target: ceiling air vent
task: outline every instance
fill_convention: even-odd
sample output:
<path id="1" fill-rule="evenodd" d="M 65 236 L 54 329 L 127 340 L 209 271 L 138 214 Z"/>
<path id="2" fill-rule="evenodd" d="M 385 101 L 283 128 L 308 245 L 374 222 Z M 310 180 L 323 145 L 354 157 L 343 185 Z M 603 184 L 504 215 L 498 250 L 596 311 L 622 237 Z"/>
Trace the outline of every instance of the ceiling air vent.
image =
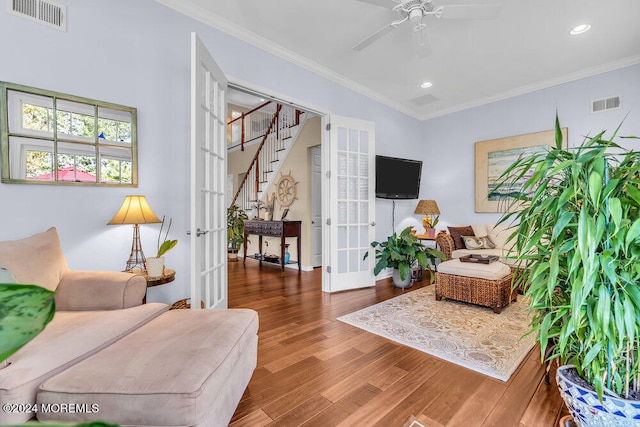
<path id="1" fill-rule="evenodd" d="M 49 1 L 39 0 L 6 0 L 7 4 L 7 11 L 12 14 L 41 24 L 53 28 L 66 32 L 66 6 Z"/>
<path id="2" fill-rule="evenodd" d="M 438 98 L 430 94 L 426 94 L 428 95 L 423 95 L 412 99 L 409 101 L 418 106 L 423 106 L 429 104 L 433 102 L 438 101 Z"/>
<path id="3" fill-rule="evenodd" d="M 594 113 L 615 109 L 619 109 L 621 106 L 621 100 L 620 96 L 612 96 L 614 97 L 605 98 L 597 100 L 592 101 L 591 106 L 591 112 Z"/>

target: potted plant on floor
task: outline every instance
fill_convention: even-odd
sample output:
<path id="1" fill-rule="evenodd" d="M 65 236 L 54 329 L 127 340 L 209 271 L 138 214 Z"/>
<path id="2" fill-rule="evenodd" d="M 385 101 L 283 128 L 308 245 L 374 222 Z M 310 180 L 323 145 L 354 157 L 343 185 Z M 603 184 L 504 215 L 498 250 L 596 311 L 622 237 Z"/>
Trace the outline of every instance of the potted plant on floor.
<path id="1" fill-rule="evenodd" d="M 435 265 L 436 259 L 445 260 L 445 255 L 440 251 L 436 249 L 427 247 L 418 241 L 417 237 L 411 233 L 412 227 L 407 227 L 398 235 L 394 232 L 386 241 L 380 242 L 373 241 L 371 245 L 375 250 L 375 254 L 377 261 L 374 270 L 374 274 L 377 275 L 386 268 L 393 268 L 393 280 L 394 286 L 402 288 L 407 288 L 411 286 L 411 273 L 412 267 L 416 264 L 423 268 L 431 270 L 431 265 Z M 368 258 L 369 252 L 364 254 L 364 259 Z M 430 282 L 433 282 L 433 274 L 430 274 Z"/>
<path id="2" fill-rule="evenodd" d="M 227 226 L 228 248 L 228 259 L 233 262 L 238 260 L 238 252 L 241 246 L 244 242 L 244 221 L 249 219 L 245 211 L 241 209 L 238 205 L 233 205 L 228 209 L 227 216 Z"/>
<path id="3" fill-rule="evenodd" d="M 640 417 L 640 287 L 640 163 L 640 152 L 626 150 L 613 141 L 617 132 L 608 140 L 603 132 L 585 140 L 582 145 L 570 150 L 562 149 L 562 134 L 556 117 L 556 145 L 547 152 L 518 160 L 502 174 L 500 186 L 523 182 L 522 191 L 515 195 L 515 203 L 522 203 L 523 210 L 506 213 L 501 222 L 514 220 L 519 225 L 511 237 L 521 261 L 530 273 L 520 276 L 533 313 L 531 328 L 540 343 L 541 354 L 550 361 L 556 360 L 562 365 L 557 372 L 557 381 L 563 398 L 576 422 L 583 426 L 621 426 L 638 425 Z"/>

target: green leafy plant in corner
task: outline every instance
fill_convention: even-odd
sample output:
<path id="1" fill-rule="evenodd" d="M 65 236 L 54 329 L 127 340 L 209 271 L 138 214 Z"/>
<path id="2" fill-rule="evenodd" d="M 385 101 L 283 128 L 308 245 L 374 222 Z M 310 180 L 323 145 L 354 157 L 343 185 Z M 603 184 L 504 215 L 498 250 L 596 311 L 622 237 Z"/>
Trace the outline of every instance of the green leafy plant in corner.
<path id="1" fill-rule="evenodd" d="M 520 159 L 507 169 L 500 179 L 500 185 L 522 184 L 522 191 L 513 199 L 523 210 L 506 213 L 500 222 L 516 222 L 516 230 L 510 237 L 520 261 L 530 272 L 521 276 L 521 282 L 533 313 L 531 331 L 540 343 L 542 355 L 550 360 L 558 359 L 561 364 L 575 365 L 578 375 L 595 388 L 601 400 L 604 393 L 629 399 L 637 399 L 640 386 L 640 170 L 640 152 L 627 150 L 614 142 L 618 129 L 611 138 L 605 138 L 605 132 L 586 138 L 582 145 L 569 150 L 563 148 L 559 121 L 556 116 L 556 145 L 546 152 Z"/>
<path id="2" fill-rule="evenodd" d="M 162 233 L 165 223 L 165 216 L 163 216 L 161 226 L 158 237 L 157 248 L 158 248 L 157 253 L 157 257 L 160 258 L 166 253 L 177 245 L 178 241 L 177 239 L 175 240 L 168 239 L 168 235 L 172 224 L 172 219 L 170 219 L 165 233 L 164 238 L 162 238 Z"/>
<path id="3" fill-rule="evenodd" d="M 227 227 L 228 249 L 237 252 L 242 244 L 244 243 L 244 221 L 249 219 L 245 211 L 241 209 L 238 205 L 232 205 L 227 212 Z"/>
<path id="4" fill-rule="evenodd" d="M 417 237 L 411 233 L 412 227 L 407 227 L 398 235 L 394 232 L 386 241 L 380 242 L 375 241 L 370 244 L 375 250 L 375 254 L 377 262 L 374 268 L 374 274 L 377 275 L 386 268 L 398 268 L 401 280 L 407 279 L 412 267 L 416 263 L 422 267 L 431 270 L 430 265 L 435 265 L 436 259 L 446 260 L 446 256 L 440 251 L 436 249 L 427 247 L 418 241 Z M 369 252 L 367 251 L 362 259 L 367 259 Z M 430 282 L 434 279 L 433 274 L 430 274 Z"/>

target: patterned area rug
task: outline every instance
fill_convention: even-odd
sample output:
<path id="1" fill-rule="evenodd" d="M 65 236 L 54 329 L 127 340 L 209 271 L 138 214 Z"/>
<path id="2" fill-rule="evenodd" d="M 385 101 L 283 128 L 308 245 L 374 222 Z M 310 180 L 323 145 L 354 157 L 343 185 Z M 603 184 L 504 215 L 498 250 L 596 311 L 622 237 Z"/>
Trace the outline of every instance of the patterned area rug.
<path id="1" fill-rule="evenodd" d="M 528 329 L 528 316 L 522 295 L 518 297 L 518 301 L 504 308 L 501 314 L 496 314 L 489 308 L 447 300 L 435 301 L 433 284 L 353 313 L 342 316 L 338 320 L 419 350 L 503 381 L 507 381 L 534 345 L 534 335 L 523 337 Z"/>

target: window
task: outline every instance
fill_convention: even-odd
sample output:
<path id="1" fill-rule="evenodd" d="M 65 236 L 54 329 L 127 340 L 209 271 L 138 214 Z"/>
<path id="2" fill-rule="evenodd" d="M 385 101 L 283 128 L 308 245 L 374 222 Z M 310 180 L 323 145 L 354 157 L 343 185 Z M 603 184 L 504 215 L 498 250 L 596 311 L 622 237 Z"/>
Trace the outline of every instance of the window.
<path id="1" fill-rule="evenodd" d="M 109 103 L 4 82 L 0 82 L 0 138 L 2 153 L 2 183 L 52 183 L 72 185 L 112 185 L 137 187 L 137 166 L 136 109 Z"/>

